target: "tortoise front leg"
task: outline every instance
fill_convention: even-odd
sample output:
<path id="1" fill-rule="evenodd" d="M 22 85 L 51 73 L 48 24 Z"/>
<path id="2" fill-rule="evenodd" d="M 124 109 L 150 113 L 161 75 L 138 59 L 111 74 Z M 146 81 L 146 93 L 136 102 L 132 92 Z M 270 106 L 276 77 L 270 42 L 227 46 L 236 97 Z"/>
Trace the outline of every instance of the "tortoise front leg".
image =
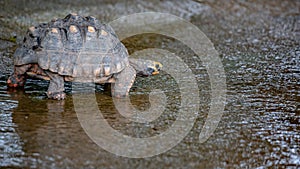
<path id="1" fill-rule="evenodd" d="M 8 87 L 15 87 L 13 88 L 19 87 L 23 87 L 26 81 L 25 73 L 30 69 L 32 65 L 31 64 L 27 64 L 27 65 L 16 66 L 14 67 L 14 71 L 12 75 L 8 78 L 7 83 Z"/>
<path id="2" fill-rule="evenodd" d="M 122 71 L 114 76 L 115 78 L 115 83 L 112 83 L 112 87 L 111 88 L 112 92 L 112 96 L 114 97 L 118 97 L 119 98 L 128 96 L 130 88 L 131 88 L 134 82 L 136 76 L 136 72 L 134 68 L 130 65 L 127 67 Z"/>
<path id="3" fill-rule="evenodd" d="M 63 76 L 59 75 L 59 74 L 48 71 L 44 72 L 49 76 L 50 80 L 50 82 L 47 93 L 48 98 L 53 99 L 60 100 L 65 99 L 66 96 L 64 92 L 64 80 Z"/>

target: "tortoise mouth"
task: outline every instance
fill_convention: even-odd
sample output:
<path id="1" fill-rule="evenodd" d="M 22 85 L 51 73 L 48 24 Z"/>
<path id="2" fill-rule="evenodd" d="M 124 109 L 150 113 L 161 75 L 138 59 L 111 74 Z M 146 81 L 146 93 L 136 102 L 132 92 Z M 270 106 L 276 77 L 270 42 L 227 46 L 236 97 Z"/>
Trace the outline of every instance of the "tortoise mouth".
<path id="1" fill-rule="evenodd" d="M 154 75 L 160 74 L 159 73 L 160 70 L 159 67 L 155 66 L 156 67 L 149 67 L 146 69 L 146 73 L 145 73 L 147 76 Z"/>

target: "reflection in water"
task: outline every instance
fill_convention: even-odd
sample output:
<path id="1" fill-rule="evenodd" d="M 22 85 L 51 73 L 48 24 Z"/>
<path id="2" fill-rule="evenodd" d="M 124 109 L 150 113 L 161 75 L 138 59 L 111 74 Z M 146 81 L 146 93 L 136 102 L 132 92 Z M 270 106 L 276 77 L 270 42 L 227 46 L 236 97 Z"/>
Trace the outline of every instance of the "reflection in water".
<path id="1" fill-rule="evenodd" d="M 61 168 L 65 166 L 94 166 L 96 160 L 98 165 L 109 167 L 117 161 L 119 157 L 105 151 L 93 143 L 80 126 L 76 113 L 73 108 L 73 104 L 72 97 L 68 97 L 66 100 L 62 101 L 49 100 L 45 98 L 42 91 L 47 89 L 43 84 L 42 87 L 36 88 L 42 90 L 39 92 L 30 91 L 28 94 L 21 90 L 10 92 L 5 100 L 11 99 L 16 104 L 8 109 L 10 115 L 13 133 L 17 137 L 8 138 L 4 138 L 4 140 L 13 142 L 14 149 L 8 149 L 8 153 L 3 158 L 8 162 L 0 164 L 3 166 L 26 166 L 32 168 Z M 103 115 L 112 127 L 122 133 L 136 137 L 147 137 L 158 134 L 166 129 L 166 123 L 172 123 L 176 117 L 175 109 L 171 109 L 167 107 L 168 111 L 161 116 L 160 119 L 152 123 L 142 124 L 130 121 L 117 112 L 113 104 L 113 100 L 108 92 L 104 93 L 97 86 L 96 91 L 97 101 Z M 147 85 L 147 83 L 158 83 L 161 79 L 146 79 L 146 84 L 142 90 L 138 86 L 134 86 L 134 90 L 131 93 L 131 101 L 133 106 L 145 111 L 149 106 L 149 98 L 148 94 L 152 91 L 152 85 Z M 168 97 L 172 96 L 174 91 L 166 91 Z M 29 86 L 35 83 L 37 81 L 29 81 Z M 5 80 L 1 81 L 2 86 L 5 86 Z M 12 152 L 15 158 L 9 158 Z M 133 163 L 128 158 L 129 162 L 124 161 L 124 163 Z M 139 79 L 141 84 L 145 79 Z M 3 131 L 4 135 L 8 131 Z"/>
<path id="2" fill-rule="evenodd" d="M 66 84 L 68 96 L 64 102 L 56 102 L 46 99 L 47 82 L 31 80 L 26 87 L 24 92 L 7 92 L 5 81 L 11 69 L 11 59 L 15 44 L 4 40 L 14 35 L 13 30 L 18 34 L 35 21 L 47 21 L 54 16 L 63 16 L 71 10 L 66 8 L 67 4 L 55 3 L 44 1 L 41 6 L 28 3 L 16 7 L 15 11 L 10 9 L 16 4 L 9 1 L 1 1 L 0 20 L 4 22 L 0 26 L 0 51 L 0 167 L 19 168 L 198 168 L 287 168 L 299 168 L 300 164 L 300 77 L 299 18 L 298 1 L 232 1 L 225 4 L 215 1 L 198 1 L 193 3 L 177 1 L 162 1 L 162 3 L 151 0 L 148 6 L 144 0 L 138 0 L 140 4 L 129 1 L 131 3 L 115 2 L 110 4 L 93 1 L 95 7 L 85 6 L 79 3 L 73 8 L 80 9 L 81 14 L 92 14 L 103 20 L 110 20 L 116 16 L 139 11 L 155 10 L 169 12 L 188 18 L 204 32 L 212 40 L 220 54 L 226 72 L 228 89 L 226 109 L 220 124 L 212 137 L 206 143 L 198 144 L 198 136 L 206 118 L 209 106 L 210 96 L 209 78 L 202 63 L 194 57 L 194 53 L 183 44 L 173 39 L 156 35 L 144 35 L 132 37 L 124 41 L 130 53 L 149 47 L 163 48 L 175 53 L 187 63 L 195 75 L 200 91 L 200 107 L 197 120 L 192 131 L 179 145 L 165 153 L 154 157 L 142 159 L 132 159 L 119 157 L 105 151 L 92 142 L 82 129 L 73 108 L 70 85 Z M 133 106 L 141 110 L 147 110 L 150 105 L 148 95 L 152 89 L 162 89 L 167 97 L 168 106 L 160 118 L 151 123 L 140 124 L 128 120 L 121 115 L 117 113 L 109 93 L 98 86 L 96 96 L 99 107 L 105 118 L 113 128 L 125 134 L 135 137 L 146 137 L 158 134 L 166 130 L 174 122 L 180 101 L 175 81 L 169 75 L 163 74 L 153 79 L 138 79 L 131 92 L 131 101 Z"/>
<path id="3" fill-rule="evenodd" d="M 23 160 L 22 156 L 26 153 L 23 152 L 22 147 L 23 144 L 19 136 L 16 132 L 16 130 L 15 130 L 17 126 L 13 121 L 11 110 L 16 107 L 17 107 L 18 102 L 10 99 L 3 88 L 4 87 L 1 87 L 0 96 L 0 153 L 1 151 L 0 158 L 1 166 L 9 166 L 14 165 L 18 166 L 23 163 Z"/>

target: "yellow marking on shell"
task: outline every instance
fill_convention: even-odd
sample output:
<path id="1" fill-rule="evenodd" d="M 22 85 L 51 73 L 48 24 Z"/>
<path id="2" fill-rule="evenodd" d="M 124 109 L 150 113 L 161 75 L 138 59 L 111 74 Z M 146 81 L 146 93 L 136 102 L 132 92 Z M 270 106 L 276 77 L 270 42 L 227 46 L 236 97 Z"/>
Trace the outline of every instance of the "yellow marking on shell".
<path id="1" fill-rule="evenodd" d="M 92 33 L 94 33 L 95 32 L 95 28 L 91 26 L 88 26 L 88 31 Z"/>
<path id="2" fill-rule="evenodd" d="M 51 32 L 54 33 L 58 33 L 58 29 L 56 28 L 52 28 Z"/>
<path id="3" fill-rule="evenodd" d="M 113 78 L 112 78 L 108 80 L 108 83 L 115 83 L 115 79 Z"/>
<path id="4" fill-rule="evenodd" d="M 101 70 L 102 69 L 98 68 L 94 70 L 94 76 L 97 77 L 100 75 Z"/>
<path id="5" fill-rule="evenodd" d="M 119 63 L 117 63 L 116 68 L 118 70 L 122 69 L 121 68 L 121 64 Z"/>
<path id="6" fill-rule="evenodd" d="M 111 75 L 110 74 L 110 67 L 104 67 L 104 72 L 105 76 Z"/>
<path id="7" fill-rule="evenodd" d="M 76 16 L 79 14 L 73 12 L 69 14 Z"/>
<path id="8" fill-rule="evenodd" d="M 29 28 L 30 33 L 31 32 L 34 32 L 35 31 L 35 27 L 33 26 Z"/>
<path id="9" fill-rule="evenodd" d="M 106 36 L 109 34 L 104 30 L 101 30 L 101 35 Z"/>
<path id="10" fill-rule="evenodd" d="M 78 30 L 76 26 L 72 25 L 71 25 L 69 29 L 72 33 L 74 33 L 78 32 Z"/>
<path id="11" fill-rule="evenodd" d="M 54 18 L 50 21 L 54 22 L 58 20 L 58 18 Z"/>

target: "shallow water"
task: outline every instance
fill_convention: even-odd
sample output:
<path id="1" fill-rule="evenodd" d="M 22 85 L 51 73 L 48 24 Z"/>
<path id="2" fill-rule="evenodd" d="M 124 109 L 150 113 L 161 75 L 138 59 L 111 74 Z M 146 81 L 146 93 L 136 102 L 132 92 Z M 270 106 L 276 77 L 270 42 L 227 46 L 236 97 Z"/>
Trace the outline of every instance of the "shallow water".
<path id="1" fill-rule="evenodd" d="M 131 1 L 93 1 L 88 4 L 78 1 L 55 1 L 39 3 L 20 1 L 0 1 L 0 16 L 1 24 L 0 43 L 0 167 L 7 168 L 268 168 L 300 168 L 300 20 L 299 1 L 273 1 L 269 2 L 251 1 L 231 1 L 225 4 L 217 1 L 140 1 L 135 2 Z M 137 12 L 156 11 L 171 13 L 186 19 L 201 29 L 211 40 L 220 54 L 226 76 L 227 91 L 225 111 L 215 133 L 204 143 L 199 143 L 198 137 L 206 119 L 209 108 L 211 90 L 207 71 L 201 61 L 190 48 L 175 39 L 155 34 L 139 35 L 122 40 L 131 53 L 148 48 L 159 48 L 173 52 L 187 64 L 195 76 L 199 90 L 200 102 L 196 120 L 191 131 L 179 144 L 167 152 L 151 157 L 136 159 L 118 156 L 106 151 L 91 140 L 80 124 L 73 104 L 72 84 L 66 83 L 67 100 L 61 101 L 48 100 L 45 94 L 48 82 L 37 80 L 28 80 L 25 89 L 13 91 L 6 88 L 6 80 L 12 69 L 12 55 L 16 47 L 14 35 L 18 43 L 28 26 L 35 23 L 47 21 L 54 17 L 62 17 L 72 11 L 86 15 L 91 14 L 104 21 L 110 21 L 120 16 Z M 150 109 L 149 93 L 155 89 L 159 89 L 164 92 L 167 100 L 167 106 L 159 118 L 152 122 L 143 124 L 130 121 L 119 114 L 113 104 L 109 88 L 101 85 L 96 86 L 95 94 L 99 109 L 112 127 L 122 133 L 133 137 L 142 138 L 157 135 L 167 130 L 176 119 L 181 101 L 179 85 L 165 69 L 160 75 L 148 78 L 138 78 L 130 93 L 131 104 L 140 111 Z"/>

